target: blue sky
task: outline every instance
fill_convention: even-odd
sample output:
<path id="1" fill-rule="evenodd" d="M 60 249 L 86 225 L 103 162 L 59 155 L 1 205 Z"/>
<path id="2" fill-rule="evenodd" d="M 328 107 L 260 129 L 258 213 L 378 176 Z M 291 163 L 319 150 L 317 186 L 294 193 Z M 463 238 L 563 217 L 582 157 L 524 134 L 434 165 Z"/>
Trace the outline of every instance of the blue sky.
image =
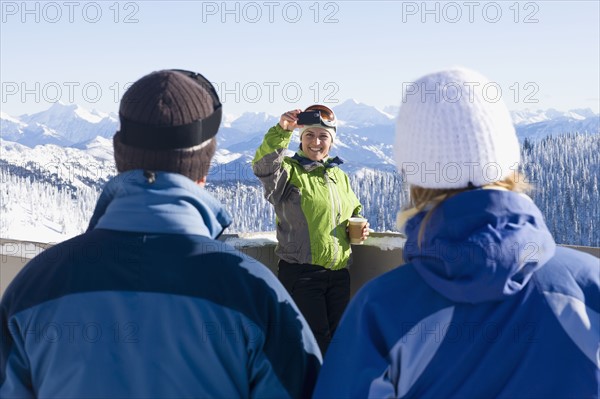
<path id="1" fill-rule="evenodd" d="M 280 1 L 235 2 L 209 1 L 110 1 L 38 2 L 2 1 L 0 52 L 0 76 L 2 83 L 2 111 L 11 115 L 39 112 L 58 100 L 104 111 L 116 111 L 125 85 L 154 70 L 169 68 L 191 69 L 202 73 L 217 85 L 227 113 L 238 115 L 246 111 L 263 111 L 274 114 L 320 102 L 333 106 L 349 98 L 380 107 L 400 105 L 403 85 L 425 74 L 447 67 L 461 65 L 477 70 L 497 84 L 509 109 L 590 108 L 599 112 L 600 82 L 600 10 L 598 1 L 458 1 L 454 2 L 368 1 L 302 2 Z"/>

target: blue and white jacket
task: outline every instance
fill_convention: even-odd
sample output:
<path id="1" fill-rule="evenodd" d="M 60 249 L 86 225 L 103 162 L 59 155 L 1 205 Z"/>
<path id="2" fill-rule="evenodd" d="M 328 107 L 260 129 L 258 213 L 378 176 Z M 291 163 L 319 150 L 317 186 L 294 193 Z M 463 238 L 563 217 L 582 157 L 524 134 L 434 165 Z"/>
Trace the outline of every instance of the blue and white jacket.
<path id="1" fill-rule="evenodd" d="M 155 182 L 150 183 L 139 169 L 121 174 L 108 183 L 99 200 L 89 230 L 84 234 L 50 248 L 32 260 L 12 282 L 1 301 L 0 398 L 97 398 L 304 397 L 311 394 L 321 362 L 321 354 L 308 326 L 285 290 L 265 266 L 215 239 L 231 221 L 227 211 L 203 189 L 182 175 L 157 172 Z"/>
<path id="2" fill-rule="evenodd" d="M 574 250 L 556 247 L 539 210 L 528 197 L 508 191 L 490 190 L 475 190 L 459 194 L 443 202 L 427 224 L 420 248 L 417 242 L 418 234 L 425 211 L 408 220 L 406 230 L 408 238 L 404 249 L 405 265 L 383 275 L 364 286 L 352 300 L 328 349 L 313 397 L 322 398 L 373 397 L 430 398 L 597 398 L 599 394 L 600 366 L 600 264 L 597 258 Z"/>

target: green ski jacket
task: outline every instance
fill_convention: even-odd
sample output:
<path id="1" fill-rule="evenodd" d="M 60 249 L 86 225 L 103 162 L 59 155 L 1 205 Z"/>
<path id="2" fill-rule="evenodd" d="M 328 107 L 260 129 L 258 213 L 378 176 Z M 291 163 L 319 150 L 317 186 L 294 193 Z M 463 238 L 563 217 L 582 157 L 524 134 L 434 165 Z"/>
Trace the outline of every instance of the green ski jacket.
<path id="1" fill-rule="evenodd" d="M 319 265 L 332 270 L 342 269 L 350 263 L 351 255 L 351 248 L 346 228 L 349 218 L 360 214 L 362 206 L 350 186 L 348 176 L 337 166 L 343 162 L 337 157 L 328 159 L 324 162 L 313 161 L 303 156 L 300 151 L 292 157 L 285 156 L 293 132 L 285 130 L 278 124 L 268 131 L 256 153 L 252 163 L 254 172 L 264 186 L 266 198 L 274 207 L 277 218 L 276 229 L 278 244 L 275 253 L 286 262 Z"/>

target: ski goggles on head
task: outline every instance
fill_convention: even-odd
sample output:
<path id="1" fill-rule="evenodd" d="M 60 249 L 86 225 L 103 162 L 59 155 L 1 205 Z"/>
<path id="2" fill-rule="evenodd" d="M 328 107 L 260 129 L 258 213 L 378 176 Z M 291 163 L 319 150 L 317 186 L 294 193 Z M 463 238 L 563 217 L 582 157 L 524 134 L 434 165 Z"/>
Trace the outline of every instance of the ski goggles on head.
<path id="1" fill-rule="evenodd" d="M 222 117 L 222 105 L 215 88 L 203 75 L 191 71 L 176 69 L 171 69 L 167 71 L 179 73 L 193 80 L 196 84 L 200 85 L 212 100 L 213 106 L 213 112 L 205 118 L 197 120 L 185 125 L 175 126 L 153 126 L 131 121 L 125 119 L 121 120 L 121 130 L 127 137 L 127 143 L 141 148 L 154 149 L 166 149 L 187 148 L 196 146 L 214 137 L 218 131 Z"/>
<path id="2" fill-rule="evenodd" d="M 334 112 L 329 108 L 323 105 L 317 104 L 308 107 L 304 112 L 314 111 L 318 111 L 320 115 L 321 125 L 326 127 L 330 127 L 336 129 L 337 129 L 337 121 Z"/>

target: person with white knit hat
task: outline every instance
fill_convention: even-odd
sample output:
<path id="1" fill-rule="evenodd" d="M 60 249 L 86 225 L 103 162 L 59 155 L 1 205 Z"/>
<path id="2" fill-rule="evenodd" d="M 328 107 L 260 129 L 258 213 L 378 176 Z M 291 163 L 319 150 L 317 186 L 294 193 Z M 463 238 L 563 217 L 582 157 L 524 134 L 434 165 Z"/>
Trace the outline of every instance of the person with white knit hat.
<path id="1" fill-rule="evenodd" d="M 410 187 L 411 203 L 399 216 L 408 237 L 402 252 L 405 264 L 367 283 L 351 301 L 326 355 L 313 397 L 441 397 L 479 398 L 484 397 L 538 398 L 543 397 L 598 397 L 600 382 L 600 274 L 598 259 L 583 252 L 556 246 L 540 211 L 524 192 L 528 187 L 518 170 L 519 156 L 518 142 L 508 111 L 498 96 L 491 91 L 495 84 L 476 72 L 461 67 L 427 75 L 406 86 L 397 121 L 395 151 L 396 162 Z"/>
<path id="2" fill-rule="evenodd" d="M 351 261 L 351 244 L 346 227 L 351 217 L 360 215 L 362 207 L 350 185 L 348 176 L 338 167 L 343 161 L 337 157 L 330 157 L 330 151 L 336 139 L 337 121 L 334 112 L 324 105 L 314 104 L 303 111 L 296 109 L 282 114 L 279 122 L 267 132 L 253 160 L 253 171 L 264 186 L 266 199 L 273 205 L 277 218 L 276 230 L 278 243 L 276 253 L 280 259 L 278 266 L 278 278 L 289 292 L 308 322 L 324 354 L 350 298 L 350 275 L 347 267 Z M 300 128 L 300 149 L 291 157 L 284 156 L 295 128 Z M 362 231 L 362 240 L 366 239 L 369 233 L 367 224 Z"/>
<path id="3" fill-rule="evenodd" d="M 520 155 L 519 143 L 507 108 L 496 96 L 496 85 L 475 72 L 458 69 L 426 76 L 415 83 L 407 86 L 397 120 L 398 128 L 397 134 L 398 144 L 394 147 L 398 166 L 404 171 L 407 183 L 426 188 L 440 189 L 463 188 L 470 185 L 478 187 L 502 180 L 517 171 Z"/>

